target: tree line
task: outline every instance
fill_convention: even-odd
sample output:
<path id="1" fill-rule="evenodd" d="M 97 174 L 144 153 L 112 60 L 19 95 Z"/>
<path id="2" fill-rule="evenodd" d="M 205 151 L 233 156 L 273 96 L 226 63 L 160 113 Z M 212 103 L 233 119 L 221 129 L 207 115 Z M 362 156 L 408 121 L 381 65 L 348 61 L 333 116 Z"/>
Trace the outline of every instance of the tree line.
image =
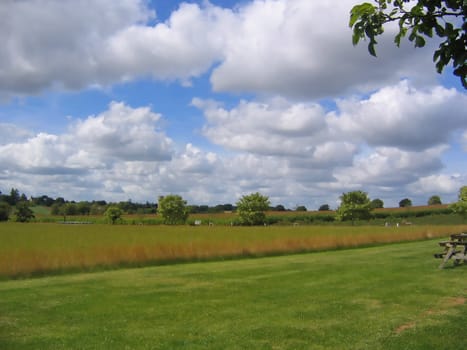
<path id="1" fill-rule="evenodd" d="M 63 197 L 53 198 L 46 195 L 28 198 L 24 193 L 20 194 L 17 189 L 12 188 L 8 195 L 0 193 L 0 221 L 8 220 L 13 207 L 15 208 L 14 217 L 15 221 L 25 222 L 35 218 L 30 206 L 41 206 L 50 207 L 50 214 L 63 216 L 63 221 L 67 221 L 67 216 L 83 215 L 103 215 L 112 223 L 118 222 L 124 214 L 159 214 L 165 224 L 182 224 L 186 222 L 190 214 L 207 213 L 236 212 L 238 219 L 236 223 L 242 225 L 258 225 L 267 223 L 265 212 L 270 211 L 289 211 L 283 205 L 271 206 L 269 198 L 257 192 L 241 197 L 235 205 L 229 204 L 221 204 L 211 207 L 204 205 L 190 205 L 179 195 L 160 196 L 157 203 L 135 203 L 130 200 L 116 203 L 108 203 L 104 201 L 83 201 L 79 202 L 67 201 Z M 326 221 L 332 220 L 345 221 L 367 220 L 378 217 L 371 214 L 373 210 L 384 207 L 384 203 L 380 198 L 370 200 L 367 193 L 362 191 L 345 192 L 340 196 L 341 204 L 331 216 L 320 218 Z M 448 211 L 458 213 L 465 216 L 467 199 L 467 185 L 459 190 L 459 200 L 450 206 Z M 426 204 L 431 205 L 442 204 L 441 199 L 438 195 L 432 195 Z M 399 203 L 400 208 L 412 207 L 412 201 L 408 198 L 404 198 Z M 324 204 L 319 207 L 318 211 L 330 211 L 329 204 Z M 296 206 L 295 212 L 307 211 L 305 206 Z"/>

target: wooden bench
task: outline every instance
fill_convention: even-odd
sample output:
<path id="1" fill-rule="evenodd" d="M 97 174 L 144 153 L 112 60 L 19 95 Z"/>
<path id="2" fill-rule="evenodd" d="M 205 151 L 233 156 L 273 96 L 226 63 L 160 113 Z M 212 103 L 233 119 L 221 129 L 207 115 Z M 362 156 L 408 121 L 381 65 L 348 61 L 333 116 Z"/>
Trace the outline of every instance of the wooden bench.
<path id="1" fill-rule="evenodd" d="M 450 259 L 453 259 L 454 265 L 458 265 L 463 262 L 467 261 L 467 233 L 459 233 L 457 234 L 452 234 L 449 241 L 443 241 L 439 242 L 440 246 L 445 248 L 444 252 L 440 253 L 434 254 L 434 257 L 443 259 L 442 263 L 440 264 L 439 268 L 442 269 Z"/>

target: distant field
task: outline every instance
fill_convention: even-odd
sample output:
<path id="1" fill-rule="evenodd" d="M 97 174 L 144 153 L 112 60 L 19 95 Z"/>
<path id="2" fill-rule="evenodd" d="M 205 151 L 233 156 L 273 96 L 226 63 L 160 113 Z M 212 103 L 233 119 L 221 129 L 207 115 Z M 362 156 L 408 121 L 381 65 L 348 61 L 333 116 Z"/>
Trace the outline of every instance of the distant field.
<path id="1" fill-rule="evenodd" d="M 356 221 L 354 225 L 382 225 L 386 222 L 394 224 L 404 222 L 409 222 L 420 225 L 440 225 L 465 224 L 466 222 L 461 216 L 453 214 L 448 208 L 448 205 L 434 205 L 432 206 L 418 206 L 403 208 L 391 208 L 375 209 L 372 213 L 372 219 L 368 220 Z M 266 223 L 272 225 L 312 224 L 317 225 L 348 225 L 348 222 L 335 222 L 335 211 L 268 211 L 266 214 Z M 108 223 L 104 215 L 51 215 L 48 207 L 37 206 L 33 208 L 36 217 L 34 221 L 44 223 L 49 223 L 67 221 L 89 222 L 101 224 Z M 217 225 L 230 225 L 235 224 L 238 220 L 238 215 L 234 212 L 224 212 L 220 213 L 198 213 L 190 214 L 188 221 L 189 225 L 200 219 L 203 225 L 208 225 L 210 222 Z M 159 215 L 153 214 L 124 214 L 119 224 L 140 225 L 140 224 L 151 225 L 158 225 L 163 224 L 163 220 Z"/>
<path id="2" fill-rule="evenodd" d="M 193 226 L 97 225 L 25 224 L 9 222 L 0 224 L 0 278 L 22 277 L 72 271 L 83 271 L 132 266 L 139 266 L 187 261 L 228 259 L 238 257 L 252 257 L 345 248 L 402 241 L 418 240 L 446 236 L 451 233 L 466 231 L 467 226 L 421 226 L 417 225 L 396 227 L 358 226 L 271 226 L 267 227 Z"/>
<path id="3" fill-rule="evenodd" d="M 466 265 L 439 270 L 432 254 L 439 250 L 437 239 L 356 249 L 232 261 L 199 263 L 66 275 L 33 279 L 0 281 L 0 349 L 84 349 L 280 349 L 309 350 L 360 349 L 383 350 L 432 350 L 465 348 L 465 327 L 467 323 L 467 290 Z M 33 243 L 45 249 L 48 245 L 38 237 Z M 117 229 L 114 239 L 121 241 L 121 234 Z M 78 231 L 68 231 L 68 236 L 79 235 Z M 67 246 L 66 240 L 53 246 Z M 91 245 L 83 239 L 82 246 Z"/>

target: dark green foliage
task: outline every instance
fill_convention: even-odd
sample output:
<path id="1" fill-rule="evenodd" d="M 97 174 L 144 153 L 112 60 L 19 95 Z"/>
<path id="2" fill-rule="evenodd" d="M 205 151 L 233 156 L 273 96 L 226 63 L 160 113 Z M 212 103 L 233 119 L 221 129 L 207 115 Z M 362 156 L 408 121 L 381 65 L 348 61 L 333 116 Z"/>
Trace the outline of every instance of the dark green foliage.
<path id="1" fill-rule="evenodd" d="M 375 199 L 370 202 L 370 206 L 372 209 L 383 208 L 384 206 L 384 202 L 380 199 Z"/>
<path id="2" fill-rule="evenodd" d="M 412 206 L 412 202 L 409 198 L 406 198 L 402 199 L 399 203 L 399 207 L 410 207 Z"/>
<path id="3" fill-rule="evenodd" d="M 23 201 L 22 202 L 18 202 L 16 206 L 15 217 L 15 221 L 20 222 L 27 222 L 35 218 L 35 216 L 28 203 Z"/>
<path id="4" fill-rule="evenodd" d="M 11 208 L 9 204 L 5 202 L 0 202 L 0 221 L 6 221 L 10 218 L 9 217 L 11 211 Z"/>
<path id="5" fill-rule="evenodd" d="M 440 197 L 441 196 L 435 195 L 434 195 L 430 197 L 427 203 L 429 205 L 441 205 L 442 203 Z"/>
<path id="6" fill-rule="evenodd" d="M 306 207 L 302 205 L 303 206 L 296 206 L 298 207 L 294 210 L 299 211 L 307 211 L 307 208 Z"/>
<path id="7" fill-rule="evenodd" d="M 459 77 L 463 85 L 467 90 L 467 48 L 467 24 L 466 20 L 467 4 L 466 0 L 417 0 L 415 4 L 405 0 L 374 0 L 375 4 L 363 3 L 355 6 L 351 9 L 349 25 L 353 30 L 352 42 L 355 46 L 362 39 L 369 39 L 368 50 L 371 55 L 376 56 L 375 44 L 377 44 L 376 37 L 384 33 L 384 26 L 390 22 L 397 22 L 400 30 L 393 40 L 398 47 L 402 38 L 407 36 L 409 41 L 413 42 L 415 47 L 424 47 L 427 39 L 437 37 L 442 40 L 438 48 L 434 53 L 433 58 L 438 73 L 442 72 L 445 66 L 451 63 L 454 69 L 453 74 Z"/>
<path id="8" fill-rule="evenodd" d="M 371 210 L 370 201 L 366 192 L 360 191 L 354 191 L 352 192 L 345 193 L 340 197 L 341 201 L 341 204 L 337 210 L 337 216 L 338 220 L 345 221 L 350 220 L 353 222 L 356 220 L 361 220 L 370 219 L 370 212 Z"/>
<path id="9" fill-rule="evenodd" d="M 115 206 L 111 206 L 109 207 L 108 207 L 104 215 L 106 216 L 109 221 L 113 224 L 115 224 L 117 220 L 119 220 L 121 217 L 123 212 L 119 207 Z"/>
<path id="10" fill-rule="evenodd" d="M 165 224 L 173 225 L 176 224 L 185 224 L 188 218 L 189 213 L 186 201 L 179 195 L 169 195 L 164 197 L 160 197 L 158 207 L 158 212 L 162 217 Z"/>
<path id="11" fill-rule="evenodd" d="M 280 205 L 275 206 L 273 209 L 276 211 L 286 211 L 286 208 L 282 205 L 278 204 Z"/>
<path id="12" fill-rule="evenodd" d="M 464 186 L 459 190 L 458 201 L 450 206 L 450 209 L 455 213 L 461 215 L 464 219 L 467 218 L 467 186 Z"/>
<path id="13" fill-rule="evenodd" d="M 242 225 L 261 225 L 265 223 L 266 216 L 265 213 L 269 208 L 270 203 L 268 197 L 264 196 L 257 192 L 252 194 L 243 196 L 236 204 L 239 217 L 240 221 Z"/>
<path id="14" fill-rule="evenodd" d="M 328 204 L 324 204 L 320 206 L 318 210 L 321 211 L 328 211 L 330 210 L 330 206 Z"/>

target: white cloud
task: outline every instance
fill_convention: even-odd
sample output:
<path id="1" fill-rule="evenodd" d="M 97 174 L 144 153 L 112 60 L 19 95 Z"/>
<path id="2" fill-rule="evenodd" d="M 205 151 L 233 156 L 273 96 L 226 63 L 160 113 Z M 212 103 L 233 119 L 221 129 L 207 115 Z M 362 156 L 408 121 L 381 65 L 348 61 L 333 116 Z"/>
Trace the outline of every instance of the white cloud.
<path id="1" fill-rule="evenodd" d="M 211 76 L 213 88 L 218 91 L 246 91 L 255 93 L 313 98 L 344 93 L 352 89 L 373 89 L 404 77 L 433 82 L 435 74 L 430 58 L 423 49 L 415 50 L 409 47 L 395 48 L 390 37 L 381 39 L 379 44 L 380 58 L 376 59 L 369 56 L 364 45 L 354 48 L 351 44 L 351 30 L 347 27 L 349 10 L 356 1 L 320 2 L 305 0 L 271 0 L 246 2 L 233 9 L 226 9 L 206 3 L 202 6 L 184 3 L 163 22 L 151 23 L 155 15 L 144 0 L 107 1 L 37 0 L 9 1 L 0 2 L 0 14 L 3 19 L 0 37 L 4 47 L 0 55 L 0 95 L 7 96 L 35 94 L 50 88 L 80 89 L 95 85 L 106 85 L 148 76 L 158 79 L 178 79 L 185 85 L 190 85 L 190 78 L 200 76 L 217 64 Z"/>
<path id="2" fill-rule="evenodd" d="M 352 167 L 339 169 L 335 174 L 339 183 L 344 184 L 350 188 L 355 187 L 377 186 L 384 187 L 392 187 L 403 186 L 416 180 L 424 175 L 436 172 L 442 169 L 441 156 L 446 149 L 445 145 L 418 152 L 404 151 L 396 148 L 382 147 L 377 148 L 368 155 L 360 156 L 356 158 Z"/>
<path id="3" fill-rule="evenodd" d="M 3 48 L 0 53 L 0 91 L 4 94 L 31 94 L 58 85 L 70 89 L 76 89 L 105 81 L 106 77 L 100 76 L 102 68 L 100 60 L 103 43 L 120 31 L 136 23 L 145 23 L 152 14 L 140 1 L 126 0 L 117 2 L 101 0 L 96 1 L 92 0 L 76 1 L 35 0 L 17 1 L 8 0 L 0 2 L 0 16 L 2 20 L 2 29 L 0 33 L 0 39 Z M 118 76 L 111 79 L 118 80 Z"/>
<path id="4" fill-rule="evenodd" d="M 263 103 L 242 101 L 233 109 L 227 110 L 212 101 L 202 101 L 195 98 L 192 103 L 203 110 L 207 123 L 203 129 L 203 134 L 213 142 L 229 149 L 267 155 L 276 155 L 305 156 L 316 152 L 316 146 L 325 139 L 326 128 L 324 111 L 322 107 L 316 104 L 292 104 L 282 99 L 278 99 Z"/>
<path id="5" fill-rule="evenodd" d="M 461 143 L 462 141 L 464 151 L 467 152 L 467 130 L 465 131 L 464 131 L 462 135 L 462 138 Z"/>
<path id="6" fill-rule="evenodd" d="M 75 139 L 80 143 L 80 147 L 90 153 L 96 153 L 104 157 L 110 157 L 118 159 L 138 161 L 139 160 L 166 160 L 170 158 L 171 153 L 172 141 L 162 133 L 156 130 L 156 126 L 161 116 L 154 113 L 147 107 L 133 108 L 127 106 L 123 103 L 112 102 L 108 110 L 96 116 L 91 116 L 84 120 L 80 120 L 73 126 L 71 138 Z"/>
<path id="7" fill-rule="evenodd" d="M 414 88 L 405 80 L 396 85 L 386 87 L 374 93 L 366 100 L 350 99 L 338 101 L 338 113 L 331 121 L 333 129 L 337 130 L 343 135 L 351 134 L 373 146 L 387 146 L 400 147 L 412 150 L 421 150 L 439 144 L 446 143 L 454 131 L 467 127 L 467 121 L 464 114 L 467 109 L 467 96 L 453 89 L 448 89 L 439 86 L 424 90 Z"/>
<path id="8" fill-rule="evenodd" d="M 31 132 L 27 130 L 10 123 L 0 123 L 0 146 L 14 142 L 23 141 L 32 136 Z"/>
<path id="9" fill-rule="evenodd" d="M 110 168 L 116 161 L 127 160 L 136 161 L 140 160 L 163 161 L 170 160 L 172 153 L 172 141 L 162 132 L 155 130 L 160 116 L 152 112 L 147 107 L 137 108 L 131 108 L 122 103 L 112 102 L 108 110 L 96 116 L 90 116 L 84 120 L 78 120 L 70 129 L 68 133 L 61 135 L 55 135 L 44 133 L 40 133 L 26 140 L 18 141 L 0 146 L 0 169 L 18 169 L 27 173 L 59 174 L 74 173 L 83 173 L 95 169 Z"/>
<path id="10" fill-rule="evenodd" d="M 351 42 L 351 31 L 348 27 L 349 11 L 357 1 L 347 0 L 338 2 L 299 0 L 280 0 L 278 1 L 253 1 L 246 4 L 236 14 L 237 23 L 234 31 L 229 33 L 222 62 L 214 71 L 211 78 L 214 89 L 218 91 L 247 91 L 313 98 L 341 94 L 350 90 L 361 89 L 365 91 L 396 81 L 405 76 L 424 81 L 433 81 L 434 69 L 429 56 L 425 50 L 416 50 L 404 45 L 399 49 L 395 48 L 391 34 L 395 32 L 389 27 L 379 42 L 378 48 L 379 58 L 375 59 L 368 54 L 365 43 L 354 49 Z"/>
<path id="11" fill-rule="evenodd" d="M 421 195 L 425 194 L 430 193 L 434 195 L 450 195 L 447 198 L 448 202 L 456 200 L 453 194 L 456 194 L 460 188 L 464 185 L 467 180 L 467 175 L 457 175 L 437 174 L 435 175 L 431 175 L 420 178 L 413 183 L 408 186 L 408 187 L 412 193 Z"/>

